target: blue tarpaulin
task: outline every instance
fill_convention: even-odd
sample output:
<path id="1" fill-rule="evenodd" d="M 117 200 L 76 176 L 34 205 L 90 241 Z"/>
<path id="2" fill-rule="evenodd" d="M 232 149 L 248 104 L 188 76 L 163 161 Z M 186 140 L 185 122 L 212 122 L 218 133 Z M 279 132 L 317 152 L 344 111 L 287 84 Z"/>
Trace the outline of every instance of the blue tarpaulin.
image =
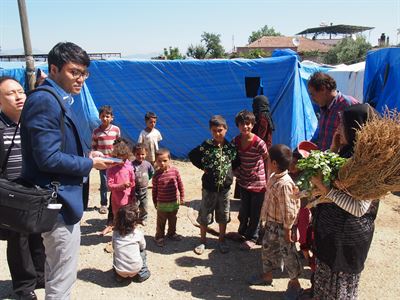
<path id="1" fill-rule="evenodd" d="M 227 119 L 229 128 L 227 138 L 231 139 L 239 133 L 234 123 L 235 114 L 243 109 L 251 110 L 252 99 L 246 98 L 245 77 L 261 77 L 264 87 L 264 93 L 269 98 L 276 127 L 273 137 L 273 143 L 284 143 L 293 148 L 301 141 L 311 138 L 317 125 L 316 117 L 300 69 L 300 64 L 295 56 L 283 56 L 274 58 L 250 60 L 239 59 L 235 60 L 186 60 L 164 61 L 129 61 L 125 60 L 105 61 L 92 61 L 90 68 L 90 76 L 86 82 L 86 86 L 80 96 L 75 98 L 73 107 L 82 121 L 80 129 L 90 142 L 90 132 L 98 124 L 96 107 L 111 105 L 114 111 L 114 123 L 120 127 L 124 136 L 136 141 L 140 131 L 144 128 L 144 116 L 147 111 L 154 111 L 158 116 L 157 127 L 163 135 L 161 146 L 169 148 L 174 156 L 183 158 L 194 147 L 210 136 L 208 121 L 213 114 L 221 114 Z"/>
<path id="2" fill-rule="evenodd" d="M 378 111 L 382 112 L 386 106 L 390 109 L 400 108 L 400 48 L 385 48 L 374 51 L 370 51 L 367 56 L 364 77 L 364 101 L 374 106 Z"/>

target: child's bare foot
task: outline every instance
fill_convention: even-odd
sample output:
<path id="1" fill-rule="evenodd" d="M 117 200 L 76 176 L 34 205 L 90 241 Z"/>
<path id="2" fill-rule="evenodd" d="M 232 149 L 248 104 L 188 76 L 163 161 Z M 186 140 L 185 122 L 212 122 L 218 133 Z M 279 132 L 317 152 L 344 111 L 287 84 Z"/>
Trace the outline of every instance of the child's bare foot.
<path id="1" fill-rule="evenodd" d="M 113 226 L 106 226 L 106 228 L 104 230 L 100 232 L 100 235 L 104 236 L 113 231 Z"/>

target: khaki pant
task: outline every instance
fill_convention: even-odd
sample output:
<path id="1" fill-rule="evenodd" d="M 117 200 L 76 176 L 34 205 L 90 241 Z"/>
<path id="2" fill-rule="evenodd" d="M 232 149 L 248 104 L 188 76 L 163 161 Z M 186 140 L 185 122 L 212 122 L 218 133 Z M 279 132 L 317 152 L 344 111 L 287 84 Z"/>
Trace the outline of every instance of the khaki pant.
<path id="1" fill-rule="evenodd" d="M 172 236 L 177 233 L 176 232 L 177 214 L 178 210 L 171 212 L 164 212 L 157 210 L 157 218 L 156 233 L 155 238 L 157 239 L 164 238 L 165 234 L 165 227 L 168 220 L 168 227 L 167 236 Z"/>

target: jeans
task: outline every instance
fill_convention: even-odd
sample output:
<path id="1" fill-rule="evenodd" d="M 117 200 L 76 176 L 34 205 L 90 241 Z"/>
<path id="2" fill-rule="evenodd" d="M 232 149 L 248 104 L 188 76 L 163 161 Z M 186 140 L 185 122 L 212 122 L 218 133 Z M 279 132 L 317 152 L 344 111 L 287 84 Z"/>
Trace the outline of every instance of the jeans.
<path id="1" fill-rule="evenodd" d="M 108 193 L 107 181 L 106 170 L 101 170 L 99 171 L 100 177 L 100 197 L 101 203 L 100 201 L 101 206 L 107 206 L 107 191 Z"/>
<path id="2" fill-rule="evenodd" d="M 240 187 L 241 203 L 238 218 L 240 223 L 239 227 L 238 232 L 246 238 L 246 240 L 251 240 L 255 242 L 258 240 L 259 234 L 259 223 L 261 208 L 264 200 L 264 196 L 265 192 L 253 192 Z"/>
<path id="3" fill-rule="evenodd" d="M 140 254 L 142 258 L 143 262 L 143 266 L 142 267 L 136 276 L 134 276 L 132 280 L 136 282 L 142 282 L 149 278 L 151 273 L 150 272 L 147 265 L 147 259 L 146 250 L 141 250 Z"/>

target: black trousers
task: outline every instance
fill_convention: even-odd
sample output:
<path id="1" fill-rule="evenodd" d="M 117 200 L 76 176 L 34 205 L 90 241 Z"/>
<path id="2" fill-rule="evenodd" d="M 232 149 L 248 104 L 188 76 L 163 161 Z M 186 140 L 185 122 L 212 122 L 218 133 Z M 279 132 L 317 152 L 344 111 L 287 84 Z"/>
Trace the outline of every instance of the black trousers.
<path id="1" fill-rule="evenodd" d="M 41 234 L 26 234 L 10 231 L 9 230 L 7 248 L 7 258 L 12 280 L 14 293 L 24 293 L 34 291 L 38 282 L 44 283 L 44 275 L 45 253 Z"/>

